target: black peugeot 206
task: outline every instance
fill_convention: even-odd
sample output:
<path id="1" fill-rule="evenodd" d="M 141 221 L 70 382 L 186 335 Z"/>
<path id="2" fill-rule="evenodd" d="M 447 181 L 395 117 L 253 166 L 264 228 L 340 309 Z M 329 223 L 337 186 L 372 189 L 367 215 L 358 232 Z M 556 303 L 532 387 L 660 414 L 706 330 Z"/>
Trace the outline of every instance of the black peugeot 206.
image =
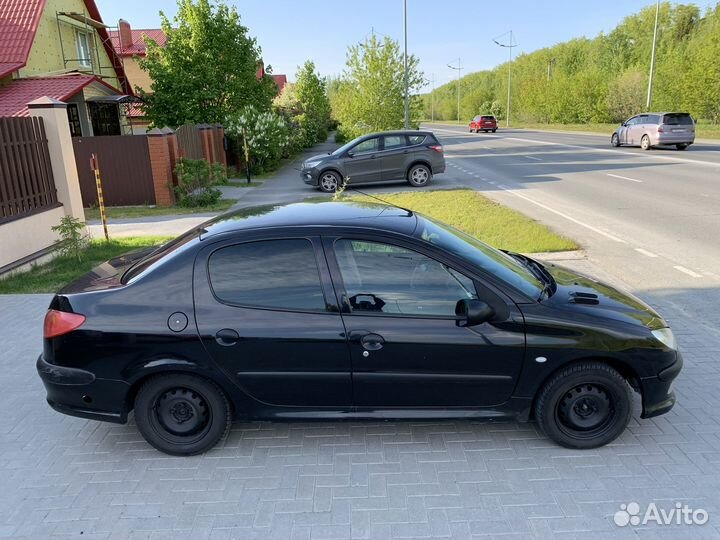
<path id="1" fill-rule="evenodd" d="M 446 225 L 404 209 L 373 203 L 326 202 L 255 208 L 218 217 L 151 252 L 140 252 L 108 261 L 59 292 L 52 301 L 44 321 L 44 349 L 36 364 L 51 406 L 62 413 L 124 424 L 132 410 L 139 430 L 151 445 L 168 454 L 185 455 L 207 451 L 225 437 L 233 418 L 273 420 L 466 418 L 535 420 L 546 435 L 567 448 L 592 448 L 611 442 L 623 432 L 633 412 L 633 393 L 640 393 L 643 419 L 668 412 L 676 402 L 671 387 L 683 364 L 668 323 L 639 299 L 589 278 L 517 253 L 499 251 Z"/>

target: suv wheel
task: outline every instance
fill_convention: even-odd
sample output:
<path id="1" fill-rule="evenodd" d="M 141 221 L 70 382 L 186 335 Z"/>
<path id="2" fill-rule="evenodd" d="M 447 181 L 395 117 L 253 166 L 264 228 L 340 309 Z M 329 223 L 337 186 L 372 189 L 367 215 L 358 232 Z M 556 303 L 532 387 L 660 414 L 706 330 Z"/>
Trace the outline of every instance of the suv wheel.
<path id="1" fill-rule="evenodd" d="M 565 368 L 551 378 L 540 391 L 535 408 L 535 415 L 540 428 L 549 438 L 564 447 L 582 449 L 599 447 L 609 443 L 618 437 L 625 429 L 631 416 L 633 400 L 632 390 L 627 382 L 618 372 L 608 365 L 597 362 L 583 362 Z"/>
<path id="2" fill-rule="evenodd" d="M 430 182 L 432 175 L 430 169 L 426 165 L 420 164 L 412 166 L 408 172 L 407 179 L 409 184 L 414 187 L 421 187 L 425 186 Z"/>
<path id="3" fill-rule="evenodd" d="M 332 171 L 326 171 L 321 174 L 319 181 L 319 186 L 321 191 L 327 193 L 332 193 L 336 192 L 341 183 L 341 178 L 336 172 Z"/>
<path id="4" fill-rule="evenodd" d="M 682 144 L 677 144 L 676 146 L 677 150 L 685 150 L 687 149 L 689 145 L 684 143 Z"/>
<path id="5" fill-rule="evenodd" d="M 619 147 L 620 145 L 619 137 L 617 133 L 613 133 L 612 137 L 611 138 L 611 143 L 613 147 Z"/>
<path id="6" fill-rule="evenodd" d="M 187 374 L 156 375 L 143 384 L 135 399 L 135 418 L 138 429 L 147 442 L 160 451 L 173 455 L 192 455 L 202 453 L 210 449 L 226 436 L 230 428 L 232 417 L 229 403 L 223 391 L 214 383 L 206 379 Z"/>
<path id="7" fill-rule="evenodd" d="M 641 139 L 641 148 L 644 150 L 649 150 L 651 145 L 650 144 L 650 140 L 648 136 L 649 135 L 643 135 Z"/>

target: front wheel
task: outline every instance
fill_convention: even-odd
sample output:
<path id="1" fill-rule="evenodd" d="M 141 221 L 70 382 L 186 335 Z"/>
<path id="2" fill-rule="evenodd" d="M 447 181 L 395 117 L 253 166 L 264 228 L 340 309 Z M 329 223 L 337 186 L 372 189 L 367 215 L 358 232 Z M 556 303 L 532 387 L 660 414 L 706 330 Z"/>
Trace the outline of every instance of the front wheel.
<path id="1" fill-rule="evenodd" d="M 229 403 L 223 391 L 214 383 L 206 379 L 187 374 L 156 375 L 143 384 L 137 395 L 134 408 L 137 427 L 147 442 L 157 449 L 167 454 L 184 456 L 203 453 L 213 447 L 226 436 L 230 428 L 232 417 Z"/>
<path id="2" fill-rule="evenodd" d="M 412 166 L 408 172 L 407 179 L 409 184 L 414 187 L 424 187 L 430 182 L 432 175 L 430 170 L 427 166 L 422 164 Z"/>
<path id="3" fill-rule="evenodd" d="M 611 138 L 611 143 L 613 147 L 618 147 L 620 146 L 620 142 L 619 137 L 617 133 L 614 133 Z"/>
<path id="4" fill-rule="evenodd" d="M 682 151 L 687 149 L 689 145 L 687 144 L 677 144 L 676 146 L 677 150 L 681 150 Z"/>
<path id="5" fill-rule="evenodd" d="M 322 192 L 328 193 L 332 193 L 336 192 L 338 188 L 341 184 L 341 179 L 339 175 L 333 171 L 326 171 L 321 174 L 319 181 L 319 187 Z"/>
<path id="6" fill-rule="evenodd" d="M 641 148 L 644 150 L 649 150 L 651 146 L 649 137 L 647 135 L 643 135 L 641 139 Z"/>
<path id="7" fill-rule="evenodd" d="M 597 362 L 583 362 L 565 368 L 552 377 L 541 389 L 535 405 L 535 416 L 541 430 L 551 439 L 562 446 L 570 448 L 585 449 L 599 447 L 609 443 L 618 437 L 625 429 L 631 416 L 633 400 L 632 390 L 626 380 L 613 367 Z"/>

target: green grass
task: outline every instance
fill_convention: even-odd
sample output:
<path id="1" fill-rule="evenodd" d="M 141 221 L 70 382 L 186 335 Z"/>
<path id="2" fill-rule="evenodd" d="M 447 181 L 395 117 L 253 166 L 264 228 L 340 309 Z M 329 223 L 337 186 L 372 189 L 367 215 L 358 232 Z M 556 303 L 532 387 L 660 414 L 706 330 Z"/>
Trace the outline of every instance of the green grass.
<path id="1" fill-rule="evenodd" d="M 0 279 L 0 294 L 27 293 L 50 293 L 55 292 L 63 286 L 84 274 L 100 263 L 112 258 L 137 249 L 158 245 L 168 241 L 171 237 L 153 236 L 135 237 L 120 238 L 107 242 L 103 240 L 94 239 L 85 250 L 81 262 L 72 257 L 60 256 L 45 264 L 33 266 L 30 270 L 15 274 L 5 279 Z"/>
<path id="2" fill-rule="evenodd" d="M 443 222 L 467 233 L 495 247 L 523 253 L 562 251 L 578 249 L 578 245 L 572 240 L 556 233 L 543 224 L 539 223 L 516 211 L 492 201 L 472 190 L 438 190 L 412 193 L 408 192 L 385 194 L 380 196 L 385 202 L 413 210 Z M 351 200 L 368 201 L 368 197 L 356 195 L 342 197 Z"/>
<path id="3" fill-rule="evenodd" d="M 222 199 L 215 204 L 210 206 L 189 208 L 178 206 L 161 207 L 157 206 L 128 206 L 106 207 L 106 215 L 108 220 L 117 219 L 169 215 L 191 214 L 202 213 L 220 213 L 229 209 L 237 200 L 231 199 Z M 85 216 L 86 220 L 100 220 L 100 212 L 98 207 L 93 206 L 85 209 Z"/>

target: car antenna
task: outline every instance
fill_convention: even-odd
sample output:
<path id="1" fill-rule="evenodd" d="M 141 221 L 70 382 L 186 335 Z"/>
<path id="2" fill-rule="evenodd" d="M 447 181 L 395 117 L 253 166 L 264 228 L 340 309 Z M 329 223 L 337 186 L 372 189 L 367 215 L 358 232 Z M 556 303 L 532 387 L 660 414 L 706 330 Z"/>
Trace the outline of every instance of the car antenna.
<path id="1" fill-rule="evenodd" d="M 348 189 L 381 202 L 387 205 L 395 207 L 407 212 L 409 215 L 413 215 L 413 211 L 407 208 L 402 207 L 384 200 L 381 198 L 371 194 L 362 191 L 354 187 L 346 185 L 346 189 Z"/>

